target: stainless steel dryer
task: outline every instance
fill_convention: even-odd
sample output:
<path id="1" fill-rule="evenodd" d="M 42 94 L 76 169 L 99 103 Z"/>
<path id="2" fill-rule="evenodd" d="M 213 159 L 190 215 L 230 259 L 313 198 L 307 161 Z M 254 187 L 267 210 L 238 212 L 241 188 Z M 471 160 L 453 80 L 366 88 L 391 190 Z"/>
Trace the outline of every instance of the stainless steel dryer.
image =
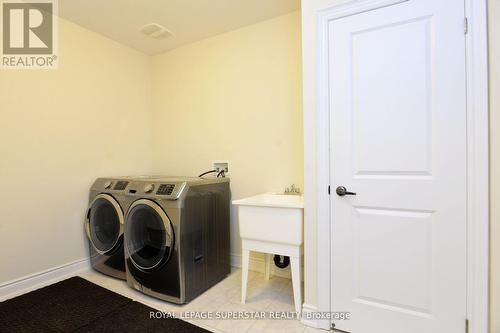
<path id="1" fill-rule="evenodd" d="M 186 303 L 226 277 L 230 272 L 229 211 L 230 191 L 228 178 L 211 178 L 207 179 L 179 177 L 154 178 L 133 180 L 128 187 L 128 194 L 135 199 L 128 209 L 125 218 L 125 252 L 127 281 L 128 285 L 146 294 L 175 303 Z"/>
<path id="2" fill-rule="evenodd" d="M 130 180 L 125 177 L 123 178 L 100 178 L 95 181 L 90 190 L 89 201 L 85 222 L 85 230 L 89 241 L 90 259 L 92 267 L 96 270 L 107 275 L 124 280 L 126 279 L 124 254 L 123 245 L 124 213 L 130 204 L 130 199 L 126 194 Z"/>

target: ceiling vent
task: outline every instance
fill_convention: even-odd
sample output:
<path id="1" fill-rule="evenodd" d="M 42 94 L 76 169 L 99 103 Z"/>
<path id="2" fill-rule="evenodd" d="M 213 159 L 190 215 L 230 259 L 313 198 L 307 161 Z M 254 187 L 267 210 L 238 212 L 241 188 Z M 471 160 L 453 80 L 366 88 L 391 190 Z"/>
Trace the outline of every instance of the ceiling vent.
<path id="1" fill-rule="evenodd" d="M 158 40 L 161 40 L 166 38 L 172 36 L 172 32 L 160 25 L 155 23 L 151 23 L 145 25 L 139 29 L 139 31 L 146 35 Z"/>

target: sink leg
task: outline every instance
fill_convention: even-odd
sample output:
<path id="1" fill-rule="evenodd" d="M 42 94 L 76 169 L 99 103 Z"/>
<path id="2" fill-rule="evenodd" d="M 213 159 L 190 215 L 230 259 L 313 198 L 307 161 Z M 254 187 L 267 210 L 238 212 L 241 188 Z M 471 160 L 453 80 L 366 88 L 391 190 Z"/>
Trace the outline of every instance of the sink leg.
<path id="1" fill-rule="evenodd" d="M 271 258 L 272 254 L 265 253 L 265 276 L 266 280 L 268 280 L 270 279 L 271 269 Z"/>
<path id="2" fill-rule="evenodd" d="M 300 265 L 300 261 L 299 257 L 290 257 L 291 264 L 292 282 L 294 298 L 295 308 L 296 312 L 299 313 L 301 312 L 302 301 L 301 292 L 301 282 Z"/>
<path id="3" fill-rule="evenodd" d="M 241 301 L 244 305 L 246 300 L 247 285 L 248 279 L 249 259 L 250 251 L 248 250 L 243 249 L 242 252 L 242 284 Z"/>

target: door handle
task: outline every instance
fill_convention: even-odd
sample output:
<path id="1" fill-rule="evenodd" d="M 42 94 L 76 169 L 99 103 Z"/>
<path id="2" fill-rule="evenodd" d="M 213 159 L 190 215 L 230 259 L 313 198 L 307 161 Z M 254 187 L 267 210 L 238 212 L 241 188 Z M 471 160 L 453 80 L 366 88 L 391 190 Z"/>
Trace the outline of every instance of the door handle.
<path id="1" fill-rule="evenodd" d="M 356 193 L 355 192 L 351 192 L 347 191 L 346 187 L 342 186 L 338 186 L 336 189 L 336 194 L 339 196 L 352 195 L 356 195 Z"/>
<path id="2" fill-rule="evenodd" d="M 91 208 L 89 208 L 87 212 L 84 224 L 85 231 L 87 235 L 88 238 L 91 239 L 90 232 L 90 214 Z"/>
<path id="3" fill-rule="evenodd" d="M 90 222 L 87 218 L 84 223 L 85 233 L 86 231 L 87 237 L 90 239 L 91 238 L 90 233 Z"/>

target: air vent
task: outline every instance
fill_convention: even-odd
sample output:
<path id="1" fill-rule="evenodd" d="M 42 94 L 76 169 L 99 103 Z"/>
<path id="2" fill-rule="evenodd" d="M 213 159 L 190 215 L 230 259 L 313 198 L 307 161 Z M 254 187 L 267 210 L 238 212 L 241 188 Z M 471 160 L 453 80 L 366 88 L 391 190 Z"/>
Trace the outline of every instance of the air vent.
<path id="1" fill-rule="evenodd" d="M 127 181 L 118 181 L 115 185 L 113 189 L 116 190 L 122 191 L 123 190 L 127 187 L 128 183 Z"/>
<path id="2" fill-rule="evenodd" d="M 160 40 L 164 39 L 168 37 L 172 36 L 172 32 L 160 25 L 155 23 L 151 23 L 145 25 L 139 29 L 142 33 L 155 39 Z"/>

